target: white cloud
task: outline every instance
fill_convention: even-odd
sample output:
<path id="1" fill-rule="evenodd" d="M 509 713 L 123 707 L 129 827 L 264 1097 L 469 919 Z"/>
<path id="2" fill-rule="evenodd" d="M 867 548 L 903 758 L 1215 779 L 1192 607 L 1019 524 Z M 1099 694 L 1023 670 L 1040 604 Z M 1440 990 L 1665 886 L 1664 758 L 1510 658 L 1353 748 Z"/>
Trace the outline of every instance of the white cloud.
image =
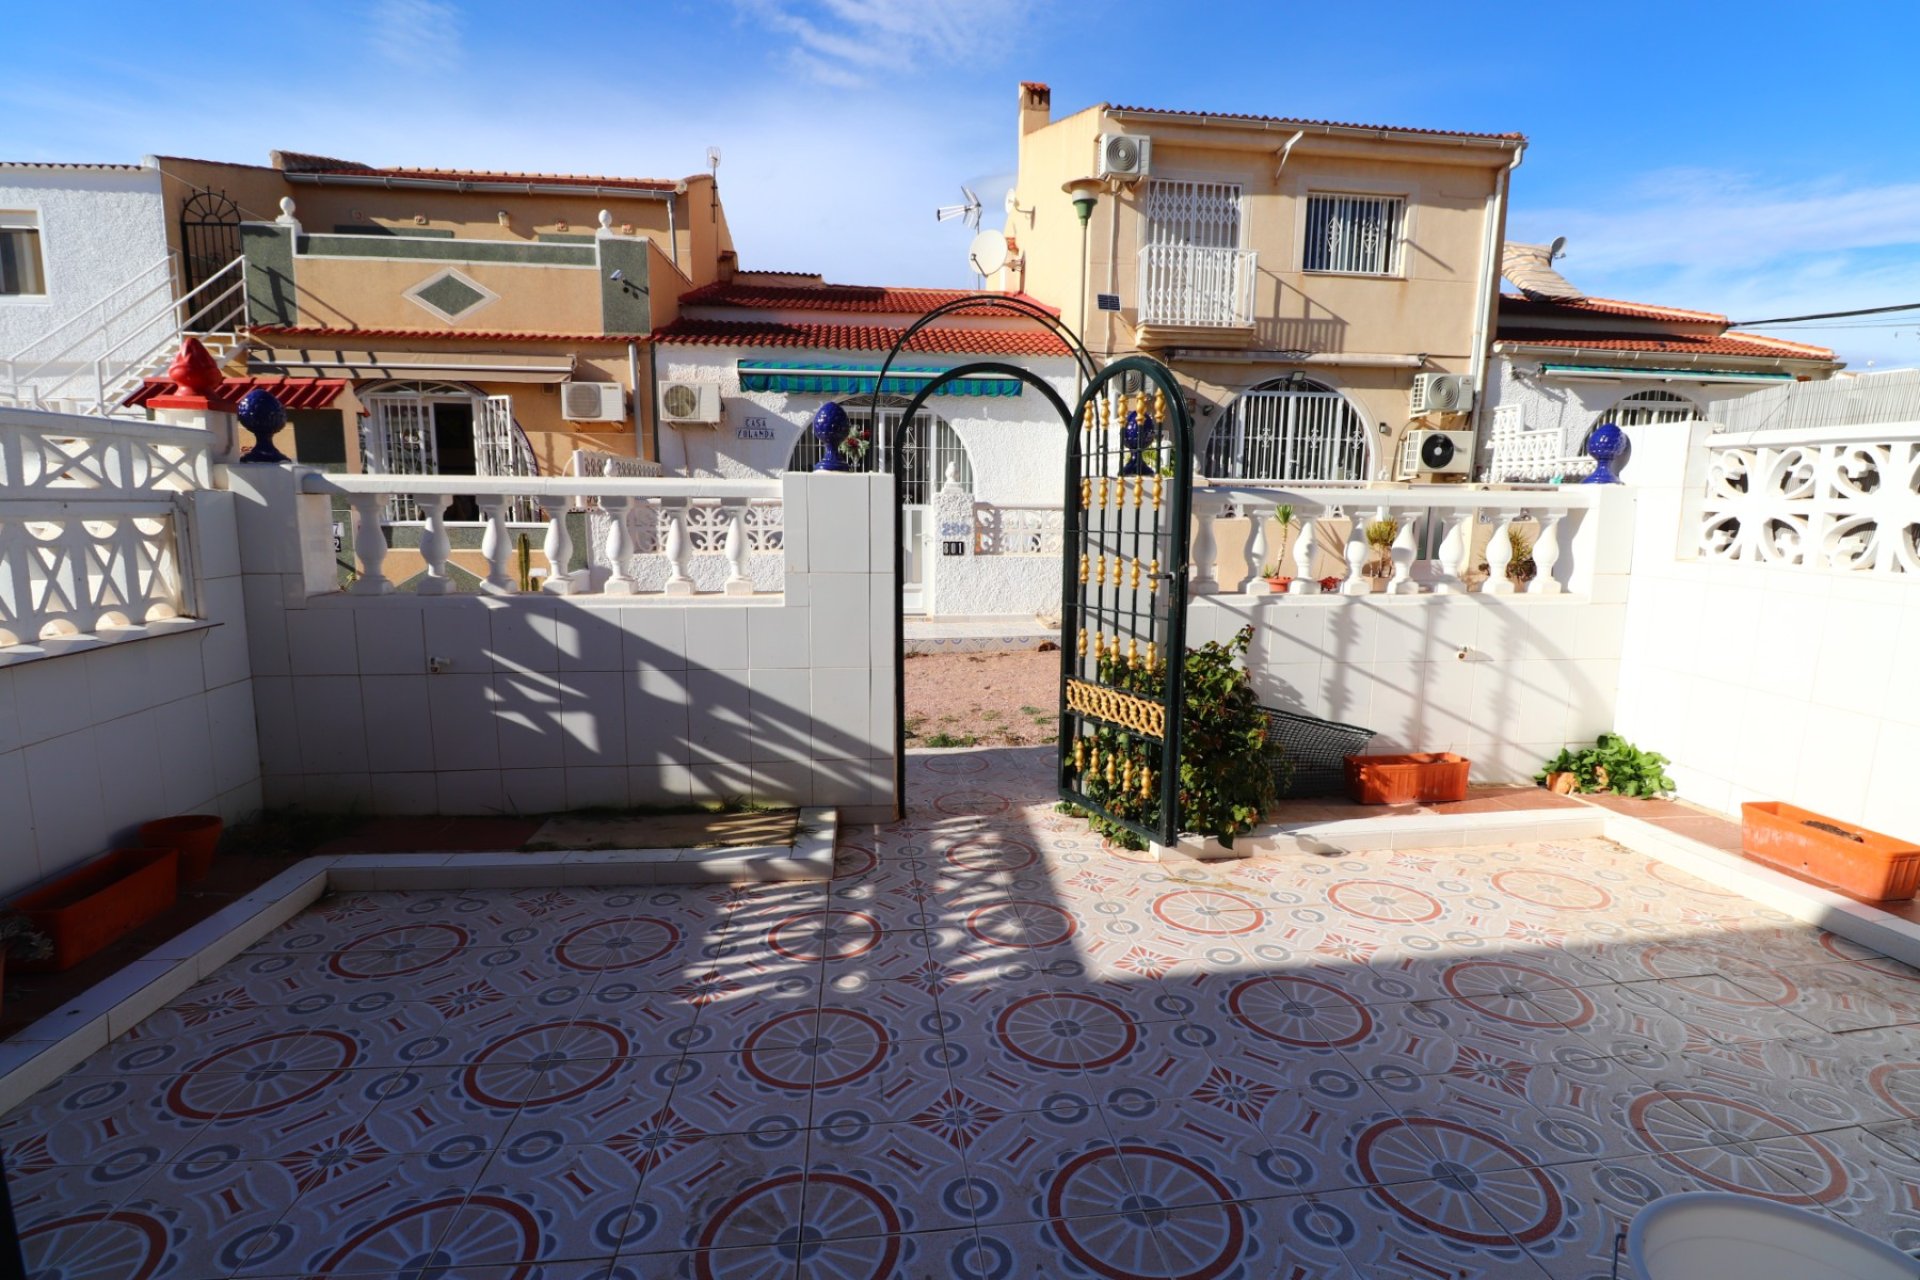
<path id="1" fill-rule="evenodd" d="M 392 64 L 420 71 L 445 71 L 460 65 L 462 58 L 461 30 L 463 18 L 457 6 L 449 0 L 374 0 L 368 12 L 368 40 L 377 57 Z"/>
<path id="2" fill-rule="evenodd" d="M 947 0 L 733 0 L 744 22 L 760 22 L 794 41 L 786 56 L 791 66 L 809 78 L 833 88 L 849 89 L 881 84 L 889 77 L 929 66 L 951 66 L 995 62 L 1011 50 L 1016 39 L 1029 29 L 1033 8 L 1032 0 L 973 0 L 963 5 Z"/>

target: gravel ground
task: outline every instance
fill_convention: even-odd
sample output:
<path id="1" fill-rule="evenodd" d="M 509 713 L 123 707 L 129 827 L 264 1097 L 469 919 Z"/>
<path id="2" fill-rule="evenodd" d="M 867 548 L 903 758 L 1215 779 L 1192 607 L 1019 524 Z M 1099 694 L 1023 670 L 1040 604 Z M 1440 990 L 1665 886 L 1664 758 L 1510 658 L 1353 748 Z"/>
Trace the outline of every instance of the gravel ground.
<path id="1" fill-rule="evenodd" d="M 909 746 L 1029 745 L 1055 742 L 1058 724 L 1060 656 L 1057 651 L 1026 651 L 1006 653 L 951 653 L 908 655 L 905 660 L 906 716 Z"/>

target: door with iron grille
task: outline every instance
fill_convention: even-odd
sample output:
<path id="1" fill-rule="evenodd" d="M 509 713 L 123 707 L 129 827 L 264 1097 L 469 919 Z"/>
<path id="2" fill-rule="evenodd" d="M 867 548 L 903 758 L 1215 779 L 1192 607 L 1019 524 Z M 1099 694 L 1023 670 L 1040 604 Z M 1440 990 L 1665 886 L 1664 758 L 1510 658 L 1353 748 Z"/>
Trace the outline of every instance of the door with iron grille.
<path id="1" fill-rule="evenodd" d="M 197 192 L 183 204 L 180 222 L 183 273 L 182 294 L 190 292 L 227 266 L 240 254 L 240 210 L 226 194 L 208 189 Z"/>
<path id="2" fill-rule="evenodd" d="M 1059 782 L 1061 798 L 1158 844 L 1174 844 L 1180 830 L 1179 795 L 1180 724 L 1188 574 L 1191 426 L 1180 390 L 1165 365 L 1138 355 L 1113 363 L 1091 381 L 1079 405 L 1067 452 L 1063 584 Z"/>

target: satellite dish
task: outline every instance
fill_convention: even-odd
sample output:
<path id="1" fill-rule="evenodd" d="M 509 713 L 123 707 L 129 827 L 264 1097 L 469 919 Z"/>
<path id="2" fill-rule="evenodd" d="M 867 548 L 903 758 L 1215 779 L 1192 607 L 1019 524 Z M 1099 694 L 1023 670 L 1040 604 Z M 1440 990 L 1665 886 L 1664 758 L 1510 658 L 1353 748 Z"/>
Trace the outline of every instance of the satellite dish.
<path id="1" fill-rule="evenodd" d="M 963 219 L 967 228 L 978 231 L 980 222 L 982 206 L 978 196 L 969 188 L 963 185 L 961 189 L 964 197 L 964 202 L 956 205 L 940 206 L 936 211 L 936 222 L 943 222 L 956 218 Z"/>
<path id="2" fill-rule="evenodd" d="M 1563 235 L 1555 238 L 1550 245 L 1548 263 L 1549 264 L 1561 257 L 1565 256 L 1565 250 L 1567 238 Z"/>
<path id="3" fill-rule="evenodd" d="M 1009 253 L 1006 237 L 1002 231 L 986 230 L 975 236 L 969 247 L 969 262 L 975 273 L 984 277 L 994 275 L 1007 265 Z"/>

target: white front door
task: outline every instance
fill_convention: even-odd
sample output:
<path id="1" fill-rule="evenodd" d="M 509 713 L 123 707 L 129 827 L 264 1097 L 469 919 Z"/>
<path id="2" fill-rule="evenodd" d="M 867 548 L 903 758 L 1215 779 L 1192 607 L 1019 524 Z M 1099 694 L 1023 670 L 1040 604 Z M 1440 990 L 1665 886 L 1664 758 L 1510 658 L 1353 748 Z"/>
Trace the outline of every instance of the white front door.
<path id="1" fill-rule="evenodd" d="M 931 508 L 921 505 L 903 506 L 900 513 L 900 534 L 902 541 L 902 609 L 905 614 L 925 614 L 925 571 L 928 552 L 928 532 Z"/>

